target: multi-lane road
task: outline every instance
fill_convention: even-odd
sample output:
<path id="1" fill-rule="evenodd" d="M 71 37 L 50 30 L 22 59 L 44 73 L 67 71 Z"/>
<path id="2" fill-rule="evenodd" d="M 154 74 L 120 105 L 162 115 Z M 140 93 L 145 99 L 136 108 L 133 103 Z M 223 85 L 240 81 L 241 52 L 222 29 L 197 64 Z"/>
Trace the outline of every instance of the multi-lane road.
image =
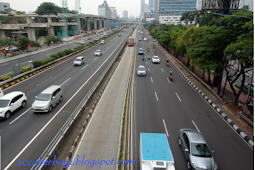
<path id="1" fill-rule="evenodd" d="M 179 131 L 182 128 L 187 128 L 198 129 L 202 134 L 206 140 L 210 148 L 215 151 L 214 157 L 218 165 L 218 169 L 229 170 L 253 170 L 253 150 L 214 110 L 184 79 L 173 66 L 167 67 L 165 66 L 166 58 L 164 55 L 159 49 L 153 49 L 153 41 L 137 41 L 142 35 L 139 33 L 137 37 L 136 52 L 139 48 L 143 48 L 146 57 L 148 53 L 146 48 L 150 48 L 150 55 L 152 56 L 155 50 L 158 52 L 157 53 L 161 60 L 161 64 L 154 64 L 149 60 L 142 61 L 142 56 L 136 54 L 136 68 L 140 65 L 144 65 L 147 70 L 147 77 L 138 77 L 134 72 L 133 93 L 134 95 L 132 121 L 133 121 L 132 138 L 132 144 L 133 158 L 135 161 L 133 168 L 135 170 L 139 169 L 139 148 L 140 134 L 141 132 L 150 133 L 165 133 L 168 135 L 168 139 L 175 161 L 175 166 L 177 170 L 183 170 L 187 169 L 185 158 L 178 143 Z M 173 71 L 173 81 L 171 82 L 167 79 L 170 71 Z"/>
<path id="2" fill-rule="evenodd" d="M 26 107 L 18 110 L 11 115 L 10 119 L 0 121 L 1 153 L 2 169 L 18 170 L 26 170 L 31 168 L 31 166 L 19 166 L 18 162 L 28 160 L 36 161 L 50 142 L 85 95 L 113 58 L 114 56 L 118 55 L 122 47 L 120 47 L 121 42 L 126 41 L 132 30 L 128 29 L 125 33 L 121 32 L 122 36 L 115 35 L 112 37 L 106 40 L 104 45 L 99 44 L 79 54 L 79 56 L 85 56 L 85 64 L 81 66 L 73 66 L 74 57 L 39 74 L 9 88 L 4 90 L 5 95 L 6 94 L 13 91 L 21 91 L 25 92 L 28 100 Z M 63 93 L 63 101 L 59 104 L 49 113 L 33 113 L 30 108 L 37 95 L 42 91 L 52 85 L 62 85 Z M 103 55 L 99 57 L 94 56 L 95 51 L 99 49 L 102 51 Z M 39 55 L 33 57 L 42 60 L 46 54 Z M 48 54 L 55 53 L 52 51 L 47 53 Z M 78 45 L 73 43 L 73 47 Z M 56 49 L 55 52 L 60 50 Z M 62 49 L 67 47 L 61 47 Z"/>

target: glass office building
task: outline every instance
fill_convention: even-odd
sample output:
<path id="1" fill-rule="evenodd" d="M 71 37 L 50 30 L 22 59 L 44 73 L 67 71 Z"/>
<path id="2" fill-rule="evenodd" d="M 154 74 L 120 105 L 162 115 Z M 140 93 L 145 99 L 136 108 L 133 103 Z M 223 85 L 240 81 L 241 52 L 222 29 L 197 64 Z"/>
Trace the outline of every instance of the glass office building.
<path id="1" fill-rule="evenodd" d="M 181 14 L 187 11 L 194 11 L 197 7 L 197 0 L 159 0 L 159 12 L 158 10 L 159 17 L 159 21 L 160 23 L 171 24 L 176 24 L 180 23 Z"/>

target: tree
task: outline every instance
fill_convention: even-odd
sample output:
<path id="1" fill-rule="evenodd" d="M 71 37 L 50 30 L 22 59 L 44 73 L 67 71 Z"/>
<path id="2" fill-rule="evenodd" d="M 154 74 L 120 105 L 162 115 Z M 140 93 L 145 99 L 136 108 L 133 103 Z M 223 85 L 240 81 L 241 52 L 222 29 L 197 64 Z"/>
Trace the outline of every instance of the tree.
<path id="1" fill-rule="evenodd" d="M 174 29 L 170 34 L 171 41 L 170 45 L 173 50 L 176 51 L 176 45 L 177 39 L 183 32 L 183 30 L 181 29 Z"/>
<path id="2" fill-rule="evenodd" d="M 39 5 L 41 6 L 38 6 L 35 12 L 36 13 L 39 15 L 48 14 L 53 14 L 62 13 L 62 9 L 54 4 L 54 3 L 49 2 L 45 2 L 41 4 Z"/>
<path id="3" fill-rule="evenodd" d="M 184 21 L 187 26 L 188 22 L 188 20 L 189 22 L 191 17 L 189 16 L 191 16 L 191 12 L 188 11 L 183 13 L 182 12 L 181 21 Z"/>
<path id="4" fill-rule="evenodd" d="M 2 38 L 4 39 L 0 39 L 0 46 L 1 48 L 6 47 L 8 47 L 1 51 L 5 54 L 5 58 L 8 51 L 5 49 L 10 49 L 11 47 L 14 43 L 14 41 L 10 38 Z"/>
<path id="5" fill-rule="evenodd" d="M 21 36 L 17 39 L 17 43 L 18 42 L 20 46 L 20 50 L 24 51 L 27 50 L 28 47 L 30 43 L 30 41 L 27 37 L 23 36 Z"/>
<path id="6" fill-rule="evenodd" d="M 33 47 L 37 47 L 37 51 L 39 46 L 41 48 L 42 48 L 40 43 L 37 41 L 30 41 L 30 46 Z"/>
<path id="7" fill-rule="evenodd" d="M 36 35 L 39 36 L 47 36 L 48 32 L 46 28 L 36 28 L 35 31 Z"/>

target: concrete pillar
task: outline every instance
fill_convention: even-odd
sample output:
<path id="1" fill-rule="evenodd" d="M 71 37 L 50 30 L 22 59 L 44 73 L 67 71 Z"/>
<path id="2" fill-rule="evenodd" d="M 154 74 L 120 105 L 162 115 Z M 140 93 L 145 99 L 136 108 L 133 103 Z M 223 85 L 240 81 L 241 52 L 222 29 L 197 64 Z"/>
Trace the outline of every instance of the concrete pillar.
<path id="1" fill-rule="evenodd" d="M 52 22 L 52 18 L 51 17 L 47 17 L 47 20 L 50 25 Z"/>
<path id="2" fill-rule="evenodd" d="M 48 35 L 53 36 L 55 36 L 54 31 L 54 27 L 48 27 Z"/>
<path id="3" fill-rule="evenodd" d="M 88 24 L 87 22 L 87 31 L 90 31 L 90 18 L 88 16 L 87 20 Z"/>
<path id="4" fill-rule="evenodd" d="M 1 40 L 2 38 L 6 38 L 4 31 L 1 31 L 0 29 L 0 36 Z"/>
<path id="5" fill-rule="evenodd" d="M 98 29 L 102 29 L 102 20 L 100 18 L 99 22 L 99 26 L 100 28 Z"/>
<path id="6" fill-rule="evenodd" d="M 106 23 L 106 19 L 104 19 L 104 28 L 107 28 Z"/>
<path id="7" fill-rule="evenodd" d="M 94 30 L 97 31 L 97 20 L 95 18 L 94 23 Z"/>
<path id="8" fill-rule="evenodd" d="M 31 17 L 25 17 L 26 19 L 27 24 L 31 24 L 32 22 Z"/>
<path id="9" fill-rule="evenodd" d="M 30 40 L 34 40 L 35 41 L 36 40 L 35 35 L 35 29 L 33 28 L 26 28 L 27 33 L 29 41 Z"/>
<path id="10" fill-rule="evenodd" d="M 78 19 L 78 23 L 77 28 L 78 26 L 77 30 L 77 33 L 80 34 L 81 34 L 81 23 L 79 17 Z"/>

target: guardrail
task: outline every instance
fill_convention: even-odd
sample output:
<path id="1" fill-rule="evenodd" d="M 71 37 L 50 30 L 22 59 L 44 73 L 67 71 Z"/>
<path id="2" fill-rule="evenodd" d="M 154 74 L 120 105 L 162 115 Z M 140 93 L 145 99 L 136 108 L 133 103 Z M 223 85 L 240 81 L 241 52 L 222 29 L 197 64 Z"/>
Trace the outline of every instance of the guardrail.
<path id="1" fill-rule="evenodd" d="M 57 59 L 53 61 L 48 63 L 45 65 L 38 67 L 35 68 L 31 70 L 18 75 L 14 77 L 1 82 L 0 85 L 0 86 L 13 81 L 20 78 L 24 76 L 26 76 L 25 78 L 21 79 L 17 82 L 13 82 L 13 84 L 7 85 L 2 88 L 3 89 L 5 89 L 13 85 L 22 81 L 31 77 L 36 74 L 41 72 L 56 65 L 56 63 L 58 64 L 62 62 L 67 59 L 71 58 L 72 56 L 85 50 L 99 43 L 99 41 L 97 42 L 92 44 L 84 48 L 73 53 L 67 55 L 63 57 Z M 115 34 L 118 32 L 113 33 Z"/>
<path id="2" fill-rule="evenodd" d="M 90 89 L 85 96 L 78 105 L 67 120 L 56 135 L 55 136 L 50 143 L 46 148 L 42 154 L 41 156 L 41 160 L 45 161 L 49 159 L 50 158 L 52 153 L 56 150 L 57 147 L 64 138 L 68 131 L 72 125 L 72 124 L 76 118 L 82 110 L 92 95 L 95 91 L 102 80 L 105 76 L 116 59 L 119 53 L 122 49 L 122 48 L 116 49 L 119 49 L 115 51 L 114 50 L 113 55 L 115 55 L 109 64 L 104 71 L 99 77 Z M 30 169 L 33 170 L 41 170 L 43 167 L 43 165 L 39 166 L 35 165 Z M 128 34 L 123 40 L 120 44 L 119 47 L 124 46 L 126 42 L 125 39 L 130 35 Z"/>

